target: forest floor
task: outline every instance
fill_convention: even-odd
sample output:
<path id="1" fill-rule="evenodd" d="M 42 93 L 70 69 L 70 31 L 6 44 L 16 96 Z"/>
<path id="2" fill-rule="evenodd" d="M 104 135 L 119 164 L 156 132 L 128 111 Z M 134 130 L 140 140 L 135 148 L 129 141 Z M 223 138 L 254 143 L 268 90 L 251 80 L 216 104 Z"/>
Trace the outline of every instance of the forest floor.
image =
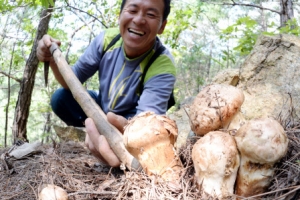
<path id="1" fill-rule="evenodd" d="M 6 156 L 10 148 L 0 149 L 1 160 L 0 167 L 0 200 L 31 200 L 38 199 L 39 193 L 46 184 L 53 184 L 62 188 L 67 192 L 70 200 L 91 199 L 179 199 L 201 199 L 201 195 L 195 185 L 193 176 L 194 172 L 191 156 L 191 150 L 193 144 L 197 138 L 192 138 L 189 142 L 187 147 L 181 150 L 180 157 L 185 168 L 185 173 L 182 177 L 178 185 L 165 183 L 156 178 L 150 177 L 141 172 L 122 171 L 117 168 L 110 168 L 103 166 L 91 155 L 82 142 L 62 142 L 43 145 L 39 147 L 37 152 L 21 159 L 7 158 Z M 286 130 L 289 140 L 289 149 L 286 155 L 280 162 L 276 164 L 276 171 L 271 184 L 267 192 L 259 196 L 246 199 L 277 199 L 300 200 L 300 129 L 295 128 L 290 130 Z"/>

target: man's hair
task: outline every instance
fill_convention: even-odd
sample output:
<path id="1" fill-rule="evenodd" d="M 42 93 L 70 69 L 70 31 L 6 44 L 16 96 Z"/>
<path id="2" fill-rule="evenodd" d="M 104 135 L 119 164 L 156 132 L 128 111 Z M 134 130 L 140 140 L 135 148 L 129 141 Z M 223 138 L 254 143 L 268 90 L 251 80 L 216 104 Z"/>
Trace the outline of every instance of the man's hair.
<path id="1" fill-rule="evenodd" d="M 171 2 L 171 0 L 163 0 L 164 2 L 164 10 L 163 17 L 163 21 L 166 20 L 170 12 L 171 8 L 170 4 Z M 122 0 L 120 12 L 122 12 L 123 9 L 126 2 L 126 0 Z"/>

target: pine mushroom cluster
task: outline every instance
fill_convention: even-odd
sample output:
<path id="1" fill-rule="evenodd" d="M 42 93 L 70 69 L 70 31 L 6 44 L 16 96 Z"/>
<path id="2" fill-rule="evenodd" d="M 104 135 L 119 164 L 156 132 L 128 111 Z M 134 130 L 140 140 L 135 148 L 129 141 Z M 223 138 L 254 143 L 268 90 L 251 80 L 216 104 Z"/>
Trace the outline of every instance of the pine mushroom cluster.
<path id="1" fill-rule="evenodd" d="M 205 87 L 196 97 L 190 109 L 191 129 L 199 136 L 203 136 L 193 145 L 192 156 L 194 165 L 196 182 L 199 190 L 203 192 L 204 198 L 222 199 L 235 198 L 235 194 L 242 197 L 248 197 L 265 192 L 270 183 L 271 178 L 274 172 L 273 166 L 277 162 L 286 154 L 288 145 L 288 138 L 282 126 L 275 120 L 270 118 L 266 118 L 245 120 L 240 110 L 242 104 L 244 100 L 243 92 L 239 89 L 229 85 L 216 84 Z M 234 134 L 230 134 L 230 129 L 235 129 Z"/>
<path id="2" fill-rule="evenodd" d="M 282 126 L 275 120 L 270 118 L 252 119 L 246 120 L 241 111 L 241 107 L 244 101 L 244 96 L 243 91 L 231 85 L 214 84 L 206 87 L 197 95 L 191 106 L 189 115 L 191 128 L 200 138 L 194 145 L 192 151 L 192 156 L 195 172 L 195 181 L 203 199 L 235 199 L 236 195 L 240 197 L 249 197 L 264 192 L 270 183 L 271 178 L 274 172 L 273 166 L 277 162 L 286 154 L 288 145 L 288 138 Z M 127 149 L 140 163 L 144 171 L 149 175 L 159 176 L 166 181 L 178 182 L 182 176 L 183 168 L 181 161 L 174 148 L 178 130 L 175 122 L 167 117 L 149 112 L 143 112 L 131 119 L 125 129 L 123 139 Z"/>

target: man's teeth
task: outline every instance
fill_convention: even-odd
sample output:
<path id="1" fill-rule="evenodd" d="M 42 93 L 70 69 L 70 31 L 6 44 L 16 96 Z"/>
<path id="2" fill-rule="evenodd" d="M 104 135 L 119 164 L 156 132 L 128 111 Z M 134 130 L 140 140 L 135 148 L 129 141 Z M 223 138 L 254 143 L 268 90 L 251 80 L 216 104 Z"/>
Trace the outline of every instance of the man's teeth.
<path id="1" fill-rule="evenodd" d="M 129 29 L 129 32 L 142 36 L 144 35 L 144 32 L 138 31 L 133 29 Z"/>

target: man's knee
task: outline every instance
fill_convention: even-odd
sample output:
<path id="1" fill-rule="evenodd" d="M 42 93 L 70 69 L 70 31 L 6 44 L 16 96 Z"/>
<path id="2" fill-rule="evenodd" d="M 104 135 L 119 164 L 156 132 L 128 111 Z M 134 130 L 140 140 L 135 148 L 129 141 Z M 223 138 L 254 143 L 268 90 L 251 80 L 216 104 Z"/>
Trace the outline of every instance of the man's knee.
<path id="1" fill-rule="evenodd" d="M 66 89 L 62 88 L 60 88 L 56 90 L 53 94 L 51 98 L 51 102 L 50 102 L 52 109 L 55 113 L 61 109 L 61 105 L 62 106 L 64 102 L 68 102 L 69 97 L 70 98 L 74 98 L 73 97 L 70 91 Z"/>

